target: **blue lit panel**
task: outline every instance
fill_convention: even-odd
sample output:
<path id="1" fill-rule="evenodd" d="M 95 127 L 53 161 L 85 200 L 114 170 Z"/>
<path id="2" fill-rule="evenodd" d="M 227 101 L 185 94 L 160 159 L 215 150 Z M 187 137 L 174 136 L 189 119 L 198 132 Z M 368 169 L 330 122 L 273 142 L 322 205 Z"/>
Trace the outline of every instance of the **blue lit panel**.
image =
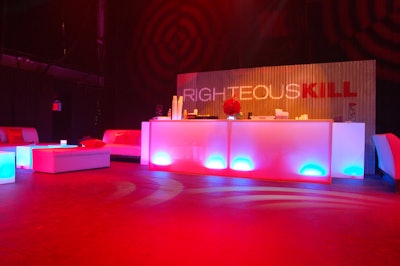
<path id="1" fill-rule="evenodd" d="M 237 157 L 232 160 L 231 167 L 232 170 L 241 171 L 250 171 L 254 170 L 254 165 L 253 161 L 249 158 L 245 157 Z"/>
<path id="2" fill-rule="evenodd" d="M 225 169 L 227 168 L 227 164 L 226 159 L 224 156 L 220 155 L 212 155 L 206 160 L 205 167 L 211 169 Z"/>
<path id="3" fill-rule="evenodd" d="M 32 169 L 32 151 L 30 146 L 17 146 L 16 149 L 16 167 L 19 168 Z"/>
<path id="4" fill-rule="evenodd" d="M 359 166 L 355 165 L 356 166 L 350 166 L 344 169 L 343 168 L 343 173 L 348 176 L 363 176 L 364 174 L 364 168 L 363 166 Z"/>
<path id="5" fill-rule="evenodd" d="M 156 152 L 152 157 L 151 162 L 156 165 L 165 166 L 167 166 L 171 164 L 172 162 L 170 155 L 166 152 Z"/>
<path id="6" fill-rule="evenodd" d="M 315 177 L 322 176 L 326 176 L 328 172 L 329 171 L 322 166 L 318 164 L 311 163 L 303 166 L 299 171 L 300 174 L 306 176 L 317 176 Z"/>
<path id="7" fill-rule="evenodd" d="M 10 152 L 0 151 L 0 184 L 13 183 L 15 182 L 15 154 L 14 152 Z"/>

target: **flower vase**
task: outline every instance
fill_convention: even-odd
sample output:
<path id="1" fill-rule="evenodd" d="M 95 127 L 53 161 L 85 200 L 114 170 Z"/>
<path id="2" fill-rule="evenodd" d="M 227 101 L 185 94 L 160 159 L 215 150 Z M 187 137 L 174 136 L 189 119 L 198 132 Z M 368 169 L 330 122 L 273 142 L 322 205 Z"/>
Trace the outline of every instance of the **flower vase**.
<path id="1" fill-rule="evenodd" d="M 241 108 L 240 103 L 236 98 L 236 95 L 233 96 L 233 97 L 225 101 L 223 105 L 223 110 L 224 112 L 227 116 L 227 120 L 236 120 L 237 118 L 237 114 L 239 114 Z"/>

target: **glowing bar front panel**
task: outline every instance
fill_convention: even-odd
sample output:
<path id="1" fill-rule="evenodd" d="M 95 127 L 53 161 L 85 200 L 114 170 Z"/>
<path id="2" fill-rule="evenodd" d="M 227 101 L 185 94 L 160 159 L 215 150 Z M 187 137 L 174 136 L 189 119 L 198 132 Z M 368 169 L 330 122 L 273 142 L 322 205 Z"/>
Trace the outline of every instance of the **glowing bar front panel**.
<path id="1" fill-rule="evenodd" d="M 228 159 L 228 123 L 203 120 L 192 120 L 186 121 L 173 120 L 169 121 L 150 121 L 149 165 L 150 169 L 182 172 L 202 174 L 221 174 L 222 169 L 227 169 Z"/>
<path id="2" fill-rule="evenodd" d="M 306 181 L 327 183 L 331 181 L 331 159 L 332 125 L 331 120 L 305 121 L 288 120 L 282 121 L 254 121 L 248 120 L 244 121 L 208 120 L 186 120 L 182 121 L 150 121 L 149 148 L 149 169 L 201 174 L 209 174 L 260 178 L 276 180 Z"/>
<path id="3" fill-rule="evenodd" d="M 307 120 L 303 121 L 293 120 L 277 120 L 273 121 L 234 121 L 231 125 L 230 160 L 230 169 L 234 170 L 233 175 L 238 176 L 261 178 L 272 180 L 306 181 L 319 182 L 330 182 L 331 148 L 331 131 L 332 125 L 331 120 Z"/>

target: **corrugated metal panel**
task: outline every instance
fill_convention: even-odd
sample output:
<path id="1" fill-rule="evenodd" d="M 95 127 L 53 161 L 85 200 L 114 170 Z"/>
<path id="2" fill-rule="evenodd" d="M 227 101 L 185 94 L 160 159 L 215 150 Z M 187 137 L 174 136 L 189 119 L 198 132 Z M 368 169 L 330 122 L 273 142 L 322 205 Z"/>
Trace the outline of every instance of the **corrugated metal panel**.
<path id="1" fill-rule="evenodd" d="M 246 119 L 249 112 L 255 115 L 275 115 L 275 109 L 282 109 L 289 112 L 290 118 L 294 119 L 304 114 L 308 114 L 308 119 L 330 119 L 346 121 L 350 120 L 366 123 L 366 155 L 365 174 L 375 174 L 375 152 L 371 136 L 375 133 L 376 105 L 376 75 L 375 60 L 367 60 L 365 61 L 358 61 L 312 64 L 263 67 L 182 74 L 178 75 L 177 95 L 184 95 L 184 101 L 183 108 L 191 112 L 196 108 L 200 114 L 216 115 L 223 120 L 226 116 L 222 108 L 223 102 L 234 94 L 236 95 L 241 104 L 241 110 Z M 355 113 L 354 120 L 349 114 L 349 105 Z"/>

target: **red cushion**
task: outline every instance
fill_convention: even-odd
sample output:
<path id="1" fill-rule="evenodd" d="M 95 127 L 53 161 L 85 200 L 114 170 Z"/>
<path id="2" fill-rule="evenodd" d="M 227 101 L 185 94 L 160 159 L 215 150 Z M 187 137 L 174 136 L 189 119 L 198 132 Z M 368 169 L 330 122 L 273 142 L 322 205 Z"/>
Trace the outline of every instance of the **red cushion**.
<path id="1" fill-rule="evenodd" d="M 90 148 L 98 147 L 102 147 L 106 144 L 101 140 L 97 139 L 86 139 L 88 140 L 81 141 L 80 144 L 85 147 L 92 147 Z"/>
<path id="2" fill-rule="evenodd" d="M 22 133 L 22 129 L 8 128 L 7 127 L 6 132 L 8 140 L 8 143 L 24 143 L 24 141 Z"/>

